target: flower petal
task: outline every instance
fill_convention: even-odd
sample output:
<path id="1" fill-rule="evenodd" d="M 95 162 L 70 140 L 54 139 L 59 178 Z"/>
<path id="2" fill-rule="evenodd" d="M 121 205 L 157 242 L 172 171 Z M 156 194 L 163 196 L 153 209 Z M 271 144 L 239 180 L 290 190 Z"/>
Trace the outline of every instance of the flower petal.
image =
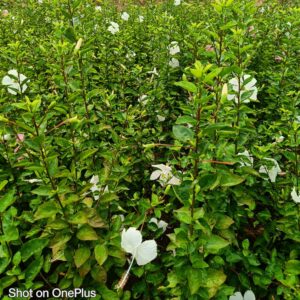
<path id="1" fill-rule="evenodd" d="M 10 71 L 9 69 L 8 74 L 13 76 L 17 78 L 18 78 L 18 74 L 17 70 L 13 69 L 11 70 Z"/>
<path id="2" fill-rule="evenodd" d="M 295 187 L 294 187 L 291 193 L 291 196 L 294 202 L 296 203 L 300 203 L 300 195 L 297 194 L 296 189 Z"/>
<path id="3" fill-rule="evenodd" d="M 256 298 L 255 299 L 255 294 L 250 290 L 249 290 L 245 292 L 244 296 L 244 300 L 255 300 Z"/>
<path id="4" fill-rule="evenodd" d="M 6 75 L 6 76 L 3 77 L 2 81 L 2 85 L 10 85 L 14 83 L 13 79 L 10 77 Z"/>
<path id="5" fill-rule="evenodd" d="M 257 81 L 255 78 L 252 78 L 252 80 L 246 84 L 245 83 L 244 88 L 248 90 L 252 89 L 255 85 Z M 244 77 L 244 81 L 250 77 L 250 75 L 245 75 Z M 248 76 L 247 78 L 245 77 Z"/>
<path id="6" fill-rule="evenodd" d="M 124 228 L 122 232 L 121 243 L 121 247 L 127 252 L 133 254 L 131 255 L 135 255 L 137 250 L 138 246 L 140 246 L 142 242 L 142 236 L 140 231 L 133 227 L 131 227 L 126 231 Z"/>
<path id="7" fill-rule="evenodd" d="M 139 266 L 144 265 L 150 262 L 156 258 L 157 256 L 157 245 L 155 241 L 153 240 L 147 240 L 138 246 L 136 254 L 136 259 L 137 263 Z"/>
<path id="8" fill-rule="evenodd" d="M 97 175 L 93 175 L 90 181 L 90 183 L 94 184 L 98 184 L 99 182 L 99 176 Z"/>
<path id="9" fill-rule="evenodd" d="M 163 171 L 164 172 L 170 172 L 172 170 L 171 167 L 167 166 L 163 164 L 159 164 L 157 165 L 152 165 L 152 167 L 157 168 Z"/>
<path id="10" fill-rule="evenodd" d="M 153 218 L 150 219 L 149 223 L 156 223 L 154 224 L 158 225 L 158 220 L 157 219 L 153 217 Z"/>
<path id="11" fill-rule="evenodd" d="M 173 185 L 180 185 L 181 184 L 181 180 L 174 176 L 168 181 L 168 184 Z"/>
<path id="12" fill-rule="evenodd" d="M 241 293 L 239 292 L 234 293 L 232 296 L 230 296 L 229 300 L 243 300 L 243 297 Z"/>
<path id="13" fill-rule="evenodd" d="M 161 175 L 162 172 L 158 170 L 157 170 L 153 172 L 152 173 L 150 177 L 150 180 L 154 180 L 158 179 Z"/>
<path id="14" fill-rule="evenodd" d="M 157 228 L 162 228 L 163 230 L 163 232 L 165 232 L 167 228 L 168 224 L 168 223 L 162 220 L 160 220 L 157 225 L 159 227 Z"/>

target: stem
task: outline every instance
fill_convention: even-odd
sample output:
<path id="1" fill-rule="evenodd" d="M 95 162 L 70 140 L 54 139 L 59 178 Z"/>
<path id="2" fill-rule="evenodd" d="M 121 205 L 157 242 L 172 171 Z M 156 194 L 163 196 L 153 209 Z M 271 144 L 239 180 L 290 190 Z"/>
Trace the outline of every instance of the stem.
<path id="1" fill-rule="evenodd" d="M 128 268 L 124 276 L 122 276 L 122 280 L 118 283 L 117 287 L 117 291 L 118 290 L 123 287 L 123 286 L 128 278 L 129 274 L 130 271 L 134 261 L 135 256 L 132 256 L 132 259 Z"/>
<path id="2" fill-rule="evenodd" d="M 198 106 L 196 118 L 197 122 L 195 131 L 196 139 L 195 144 L 194 153 L 196 156 L 194 163 L 193 177 L 194 183 L 198 175 L 199 171 L 198 167 L 199 163 L 199 138 L 200 127 L 201 111 L 201 107 L 199 104 Z M 194 184 L 193 188 L 192 203 L 190 209 L 191 213 L 191 217 L 193 220 L 195 204 L 196 200 L 196 185 Z M 192 235 L 193 231 L 193 223 L 192 221 L 190 228 L 190 232 Z"/>

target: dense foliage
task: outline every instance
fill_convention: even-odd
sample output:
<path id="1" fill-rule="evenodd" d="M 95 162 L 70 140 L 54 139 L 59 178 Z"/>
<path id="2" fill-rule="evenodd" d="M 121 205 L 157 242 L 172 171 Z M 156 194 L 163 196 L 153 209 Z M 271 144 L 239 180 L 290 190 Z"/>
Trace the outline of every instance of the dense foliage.
<path id="1" fill-rule="evenodd" d="M 300 196 L 299 167 L 300 113 L 299 109 L 300 66 L 300 10 L 298 1 L 262 1 L 240 0 L 142 2 L 116 6 L 107 1 L 76 0 L 13 0 L 0 3 L 0 274 L 0 292 L 2 299 L 9 299 L 8 292 L 11 287 L 27 290 L 75 289 L 96 290 L 97 296 L 90 299 L 219 299 L 271 299 L 300 299 Z"/>

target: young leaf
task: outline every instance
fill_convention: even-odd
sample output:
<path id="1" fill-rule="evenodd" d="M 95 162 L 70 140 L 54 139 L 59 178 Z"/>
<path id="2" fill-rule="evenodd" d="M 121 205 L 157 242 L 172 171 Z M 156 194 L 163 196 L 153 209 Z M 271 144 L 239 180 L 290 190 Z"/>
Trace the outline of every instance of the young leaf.
<path id="1" fill-rule="evenodd" d="M 87 247 L 82 247 L 78 249 L 76 249 L 74 257 L 74 261 L 77 268 L 81 267 L 87 260 L 90 256 L 90 249 Z"/>

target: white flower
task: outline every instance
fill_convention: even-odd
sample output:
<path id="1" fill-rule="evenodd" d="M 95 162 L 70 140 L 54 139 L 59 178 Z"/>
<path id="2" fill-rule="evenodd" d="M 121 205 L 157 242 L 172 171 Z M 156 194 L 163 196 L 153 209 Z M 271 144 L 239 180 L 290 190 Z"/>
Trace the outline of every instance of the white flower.
<path id="1" fill-rule="evenodd" d="M 130 50 L 126 55 L 126 56 L 127 59 L 131 59 L 135 57 L 136 55 L 136 53 L 135 52 Z"/>
<path id="2" fill-rule="evenodd" d="M 2 137 L 3 141 L 7 141 L 11 139 L 11 135 L 9 134 L 6 134 L 2 135 Z"/>
<path id="3" fill-rule="evenodd" d="M 181 181 L 172 174 L 171 170 L 172 170 L 169 166 L 161 164 L 157 164 L 159 165 L 153 165 L 151 166 L 160 170 L 156 170 L 153 172 L 152 173 L 150 177 L 150 180 L 159 180 L 162 186 L 167 185 L 165 184 L 176 185 L 180 185 Z"/>
<path id="4" fill-rule="evenodd" d="M 138 102 L 144 105 L 146 105 L 148 101 L 148 96 L 144 94 L 145 95 L 141 95 L 138 99 Z"/>
<path id="5" fill-rule="evenodd" d="M 242 161 L 239 163 L 243 166 L 249 166 L 249 167 L 253 166 L 253 160 L 254 162 L 253 158 L 248 151 L 249 150 L 244 150 L 246 151 L 236 154 L 239 156 L 243 156 L 246 158 L 241 158 Z"/>
<path id="6" fill-rule="evenodd" d="M 101 6 L 96 6 L 95 9 L 97 11 L 102 11 L 102 10 Z"/>
<path id="7" fill-rule="evenodd" d="M 240 97 L 240 101 L 244 103 L 249 103 L 251 99 L 252 100 L 256 100 L 257 98 L 257 89 L 255 86 L 256 82 L 257 82 L 255 78 L 253 78 L 248 82 L 244 85 L 244 81 L 248 81 L 248 79 L 252 76 L 248 75 L 245 75 L 240 78 L 240 87 L 239 84 L 238 78 L 232 78 L 229 82 L 231 89 L 233 93 L 229 93 L 227 97 L 228 100 L 234 100 L 237 105 L 238 103 L 238 93 Z M 243 95 L 248 92 L 252 92 L 252 94 L 245 99 L 243 99 Z"/>
<path id="8" fill-rule="evenodd" d="M 181 4 L 181 0 L 174 0 L 174 5 L 177 6 Z"/>
<path id="9" fill-rule="evenodd" d="M 169 62 L 169 66 L 171 66 L 173 68 L 179 67 L 179 63 L 178 59 L 174 58 L 172 58 Z"/>
<path id="10" fill-rule="evenodd" d="M 38 3 L 41 4 L 43 3 L 43 0 L 38 0 Z"/>
<path id="11" fill-rule="evenodd" d="M 121 247 L 128 253 L 132 254 L 132 260 L 136 259 L 138 265 L 141 266 L 146 264 L 154 260 L 157 256 L 157 243 L 153 240 L 149 240 L 142 242 L 142 235 L 140 231 L 133 227 L 131 227 L 127 230 L 123 229 L 121 240 Z"/>
<path id="12" fill-rule="evenodd" d="M 111 21 L 110 24 L 112 24 L 108 27 L 108 31 L 109 31 L 113 34 L 117 33 L 118 31 L 119 33 L 119 25 L 115 22 Z"/>
<path id="13" fill-rule="evenodd" d="M 256 299 L 255 295 L 251 290 L 247 290 L 244 295 L 243 297 L 242 294 L 240 292 L 236 292 L 234 295 L 230 296 L 229 300 L 254 300 Z"/>
<path id="14" fill-rule="evenodd" d="M 269 169 L 266 165 L 262 165 L 259 170 L 259 173 L 263 173 L 268 174 L 269 178 L 271 182 L 276 182 L 276 178 L 279 172 L 281 172 L 281 170 L 278 163 L 275 159 L 267 158 L 264 159 L 272 162 L 274 166 Z"/>
<path id="15" fill-rule="evenodd" d="M 159 76 L 159 72 L 158 74 L 157 70 L 155 66 L 154 69 L 151 71 L 146 72 L 149 74 L 151 74 Z"/>
<path id="16" fill-rule="evenodd" d="M 170 55 L 174 55 L 180 52 L 180 47 L 178 46 L 178 42 L 174 41 L 169 45 L 169 51 Z"/>
<path id="17" fill-rule="evenodd" d="M 144 16 L 140 15 L 138 17 L 140 23 L 142 23 L 144 20 Z"/>
<path id="18" fill-rule="evenodd" d="M 121 17 L 124 21 L 128 21 L 129 18 L 129 14 L 127 12 L 123 12 L 121 16 Z"/>
<path id="19" fill-rule="evenodd" d="M 109 192 L 108 186 L 102 187 L 101 189 L 98 185 L 99 181 L 99 176 L 97 175 L 93 175 L 90 181 L 93 185 L 90 189 L 91 192 L 94 193 L 96 192 L 104 194 Z M 94 199 L 97 201 L 99 199 L 99 195 L 94 195 Z"/>
<path id="20" fill-rule="evenodd" d="M 151 218 L 149 222 L 150 223 L 154 223 L 156 224 L 158 228 L 162 228 L 163 232 L 165 232 L 167 228 L 168 225 L 169 224 L 162 220 L 158 221 L 156 218 Z"/>
<path id="21" fill-rule="evenodd" d="M 278 136 L 280 137 L 276 138 L 276 142 L 278 143 L 280 143 L 286 138 L 283 136 Z"/>
<path id="22" fill-rule="evenodd" d="M 28 86 L 23 82 L 29 82 L 29 80 L 25 80 L 28 78 L 25 75 L 21 74 L 18 73 L 17 70 L 13 69 L 9 71 L 8 70 L 8 75 L 4 76 L 2 80 L 2 85 L 6 85 L 8 89 L 8 92 L 14 95 L 18 94 L 16 93 L 19 92 L 24 93 L 26 90 Z"/>
<path id="23" fill-rule="evenodd" d="M 296 187 L 294 187 L 291 193 L 291 196 L 294 202 L 296 203 L 300 203 L 300 194 L 298 195 L 296 191 Z"/>
<path id="24" fill-rule="evenodd" d="M 24 179 L 23 181 L 27 182 L 32 183 L 42 182 L 42 180 L 40 179 Z"/>
<path id="25" fill-rule="evenodd" d="M 158 115 L 157 114 L 157 118 L 159 122 L 161 122 L 165 121 L 166 118 L 164 116 Z"/>

